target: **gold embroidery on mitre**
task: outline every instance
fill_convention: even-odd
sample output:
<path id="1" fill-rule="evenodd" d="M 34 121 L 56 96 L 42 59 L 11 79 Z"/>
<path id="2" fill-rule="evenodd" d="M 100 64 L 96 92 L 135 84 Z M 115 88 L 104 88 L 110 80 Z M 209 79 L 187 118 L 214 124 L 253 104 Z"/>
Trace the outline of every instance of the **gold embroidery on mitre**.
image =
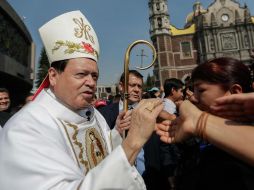
<path id="1" fill-rule="evenodd" d="M 90 30 L 91 32 L 91 28 L 89 25 L 85 24 L 82 18 L 78 19 L 77 18 L 73 18 L 74 23 L 78 26 L 74 28 L 74 36 L 78 38 L 82 38 L 84 34 L 84 41 L 79 42 L 81 43 L 76 43 L 71 41 L 65 40 L 57 40 L 52 50 L 52 54 L 56 51 L 60 49 L 61 47 L 65 47 L 64 53 L 67 54 L 71 54 L 76 52 L 89 54 L 94 55 L 97 59 L 98 57 L 98 52 L 93 48 L 91 44 L 95 45 L 94 38 L 89 32 Z M 91 42 L 92 43 L 84 42 L 87 41 Z"/>
<path id="2" fill-rule="evenodd" d="M 90 168 L 92 168 L 96 166 L 106 157 L 107 153 L 105 146 L 103 143 L 102 137 L 100 135 L 98 131 L 94 128 L 91 128 L 87 130 L 85 136 L 86 153 Z"/>
<path id="3" fill-rule="evenodd" d="M 98 58 L 98 53 L 91 45 L 91 44 L 83 42 L 83 41 L 80 43 L 76 43 L 69 41 L 57 40 L 55 43 L 55 45 L 52 50 L 52 54 L 56 51 L 58 50 L 62 47 L 66 47 L 66 49 L 64 51 L 65 54 L 71 54 L 76 52 L 89 54 L 93 55 Z"/>
<path id="4" fill-rule="evenodd" d="M 80 18 L 80 20 L 76 18 L 73 18 L 74 23 L 78 25 L 78 27 L 74 28 L 75 34 L 76 37 L 78 38 L 82 38 L 84 33 L 85 37 L 85 39 L 90 41 L 93 45 L 95 43 L 94 40 L 93 36 L 89 34 L 89 32 L 91 29 L 92 28 L 88 25 L 84 24 L 84 22 L 82 18 Z"/>

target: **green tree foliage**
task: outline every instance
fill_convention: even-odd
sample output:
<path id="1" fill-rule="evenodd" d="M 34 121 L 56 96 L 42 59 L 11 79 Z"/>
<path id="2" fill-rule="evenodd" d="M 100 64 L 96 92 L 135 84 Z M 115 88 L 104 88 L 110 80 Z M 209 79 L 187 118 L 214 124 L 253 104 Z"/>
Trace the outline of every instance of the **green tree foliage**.
<path id="1" fill-rule="evenodd" d="M 144 86 L 145 90 L 146 91 L 152 88 L 153 86 L 154 88 L 154 78 L 152 75 L 151 77 L 149 73 L 148 75 Z"/>
<path id="2" fill-rule="evenodd" d="M 50 65 L 48 59 L 45 49 L 46 48 L 42 48 L 39 61 L 39 66 L 37 75 L 36 86 L 38 88 L 46 76 Z"/>

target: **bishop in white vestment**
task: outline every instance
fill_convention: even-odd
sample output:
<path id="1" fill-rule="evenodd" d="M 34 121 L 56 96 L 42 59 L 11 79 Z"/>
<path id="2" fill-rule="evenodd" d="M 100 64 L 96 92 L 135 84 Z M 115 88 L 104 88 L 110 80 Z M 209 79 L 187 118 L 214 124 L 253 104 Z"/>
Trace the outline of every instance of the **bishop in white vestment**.
<path id="1" fill-rule="evenodd" d="M 50 90 L 43 90 L 34 101 L 30 103 L 14 116 L 5 126 L 0 139 L 0 190 L 26 190 L 53 189 L 66 190 L 87 189 L 91 190 L 108 189 L 145 189 L 143 181 L 135 168 L 130 165 L 121 146 L 119 146 L 112 150 L 111 134 L 105 120 L 97 110 L 92 107 L 87 108 L 92 112 L 88 122 L 87 117 L 83 117 L 69 109 L 57 101 Z M 85 145 L 89 140 L 89 132 L 93 132 L 100 143 L 103 151 L 103 159 L 96 167 L 92 158 L 91 149 Z"/>
<path id="2" fill-rule="evenodd" d="M 97 64 L 99 52 L 98 40 L 94 30 L 83 14 L 79 11 L 73 11 L 56 17 L 41 27 L 39 31 L 51 66 L 47 76 L 35 95 L 34 101 L 28 104 L 8 121 L 0 135 L 0 190 L 141 190 L 146 189 L 142 178 L 133 165 L 138 153 L 153 131 L 155 126 L 155 120 L 163 106 L 159 100 L 141 102 L 135 111 L 131 121 L 131 128 L 127 137 L 121 142 L 120 136 L 117 131 L 111 131 L 102 115 L 90 105 L 95 92 L 99 73 Z"/>

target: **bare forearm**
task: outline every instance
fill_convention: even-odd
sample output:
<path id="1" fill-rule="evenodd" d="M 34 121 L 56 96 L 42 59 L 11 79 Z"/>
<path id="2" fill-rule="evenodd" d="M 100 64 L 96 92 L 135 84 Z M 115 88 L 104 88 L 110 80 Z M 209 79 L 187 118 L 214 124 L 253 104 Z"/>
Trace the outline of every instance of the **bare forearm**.
<path id="1" fill-rule="evenodd" d="M 254 151 L 253 147 L 254 143 L 254 127 L 246 125 L 242 125 L 238 123 L 211 115 L 208 118 L 206 126 L 206 131 L 205 131 L 207 139 L 209 142 L 229 153 L 245 161 L 254 166 Z"/>

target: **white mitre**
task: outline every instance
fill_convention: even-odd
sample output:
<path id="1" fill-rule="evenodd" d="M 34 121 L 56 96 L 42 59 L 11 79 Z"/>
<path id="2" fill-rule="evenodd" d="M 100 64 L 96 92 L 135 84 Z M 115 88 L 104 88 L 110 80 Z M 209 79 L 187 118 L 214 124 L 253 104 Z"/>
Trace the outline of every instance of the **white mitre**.
<path id="1" fill-rule="evenodd" d="M 99 50 L 99 45 L 97 36 L 93 28 L 89 22 L 83 14 L 79 11 L 73 11 L 61 15 L 51 20 L 42 26 L 39 30 L 40 35 L 45 48 L 50 63 L 56 61 L 69 59 L 83 57 L 90 58 L 96 61 L 98 60 Z"/>
<path id="2" fill-rule="evenodd" d="M 66 60 L 74 58 L 79 58 L 81 57 L 88 58 L 98 61 L 99 53 L 99 44 L 97 36 L 93 28 L 89 22 L 83 14 L 79 11 L 72 11 L 61 15 L 54 18 L 42 26 L 39 30 L 40 35 L 46 51 L 50 64 L 56 61 Z M 44 80 L 35 94 L 34 98 L 38 95 L 43 88 L 47 88 L 49 85 L 48 75 Z"/>

